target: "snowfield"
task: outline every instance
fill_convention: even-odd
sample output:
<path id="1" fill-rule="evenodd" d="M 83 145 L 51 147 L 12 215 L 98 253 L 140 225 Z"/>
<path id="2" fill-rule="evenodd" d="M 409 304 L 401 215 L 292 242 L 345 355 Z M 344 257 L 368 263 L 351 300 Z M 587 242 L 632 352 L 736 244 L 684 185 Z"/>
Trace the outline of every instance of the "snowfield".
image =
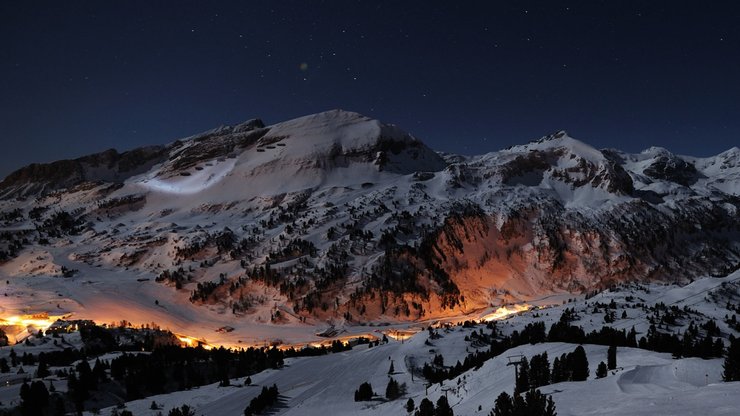
<path id="1" fill-rule="evenodd" d="M 214 384 L 125 403 L 125 407 L 136 415 L 153 415 L 186 404 L 195 408 L 198 415 L 240 415 L 250 400 L 258 395 L 263 386 L 278 385 L 281 401 L 269 414 L 292 415 L 336 415 L 406 414 L 404 407 L 409 397 L 418 405 L 425 396 L 434 402 L 442 395 L 446 395 L 456 415 L 487 415 L 500 392 L 512 393 L 514 389 L 514 368 L 507 365 L 510 357 L 522 355 L 528 358 L 547 351 L 550 362 L 562 354 L 572 352 L 577 345 L 566 343 L 542 343 L 515 347 L 452 380 L 429 386 L 419 373 L 419 368 L 439 353 L 444 357 L 445 365 L 452 365 L 477 348 L 468 339 L 473 331 L 488 331 L 483 323 L 472 327 L 458 325 L 442 326 L 434 330 L 439 336 L 430 338 L 429 331 L 423 330 L 403 341 L 390 338 L 388 343 L 373 347 L 359 345 L 349 351 L 322 356 L 287 359 L 284 368 L 264 371 L 251 376 L 252 385 L 244 386 L 245 378 L 232 379 L 229 388 Z M 668 354 L 621 346 L 617 352 L 617 368 L 602 379 L 595 379 L 596 365 L 607 358 L 607 346 L 586 344 L 585 348 L 589 362 L 590 376 L 586 382 L 563 382 L 541 387 L 543 393 L 553 395 L 559 415 L 622 415 L 626 414 L 737 415 L 740 382 L 722 383 L 722 359 L 673 358 Z M 619 329 L 635 327 L 640 337 L 647 331 L 649 317 L 632 303 L 689 306 L 694 312 L 690 316 L 697 324 L 715 318 L 723 336 L 739 335 L 724 323 L 728 296 L 740 297 L 740 271 L 723 278 L 703 278 L 684 286 L 659 284 L 643 285 L 626 285 L 586 298 L 581 296 L 563 304 L 533 309 L 497 322 L 497 327 L 504 334 L 520 331 L 529 323 L 543 321 L 547 328 L 558 319 L 566 308 L 574 310 L 579 318 L 572 324 L 582 326 L 586 332 L 603 327 L 604 313 L 594 311 L 594 305 L 615 302 L 617 319 L 611 326 Z M 407 385 L 407 393 L 400 399 L 389 401 L 383 397 L 392 362 L 394 367 L 393 379 Z M 360 383 L 370 382 L 377 396 L 371 402 L 354 402 L 353 396 Z M 0 399 L 5 407 L 17 404 L 18 384 L 0 387 Z M 60 348 L 47 343 L 35 346 L 16 345 L 16 353 L 46 351 Z M 24 376 L 10 373 L 1 377 L 0 382 L 18 383 Z M 65 335 L 66 345 L 80 345 L 79 336 Z M 54 382 L 58 390 L 65 391 L 65 381 L 58 380 Z M 687 321 L 672 329 L 680 333 L 686 329 Z M 0 357 L 7 357 L 10 346 L 0 349 Z M 114 408 L 101 409 L 101 414 L 109 414 Z M 153 400 L 160 410 L 149 409 Z M 32 366 L 25 369 L 28 375 L 35 371 Z M 116 357 L 115 353 L 100 358 L 109 359 Z M 628 318 L 620 318 L 623 311 Z"/>
<path id="2" fill-rule="evenodd" d="M 158 396 L 127 403 L 126 407 L 136 415 L 156 415 L 157 411 L 149 410 L 152 400 L 166 410 L 186 403 L 196 408 L 196 413 L 206 415 L 240 415 L 251 399 L 259 394 L 261 387 L 277 384 L 281 395 L 280 405 L 270 414 L 291 415 L 344 415 L 407 414 L 403 407 L 409 397 L 417 404 L 426 396 L 434 402 L 446 393 L 455 415 L 488 415 L 497 396 L 504 391 L 510 394 L 514 388 L 514 371 L 505 356 L 522 354 L 529 357 L 546 351 L 551 358 L 573 350 L 576 344 L 548 343 L 515 348 L 489 361 L 479 369 L 466 372 L 460 379 L 427 388 L 425 383 L 417 378 L 412 382 L 407 369 L 400 365 L 406 357 L 413 356 L 425 348 L 423 339 L 427 334 L 421 333 L 409 342 L 403 343 L 393 341 L 387 345 L 321 357 L 290 360 L 283 369 L 266 371 L 252 377 L 253 386 L 221 387 L 215 384 L 188 391 Z M 619 369 L 603 379 L 595 380 L 593 374 L 596 363 L 606 360 L 606 347 L 585 345 L 592 374 L 588 382 L 565 382 L 542 387 L 541 392 L 553 395 L 559 415 L 622 415 L 627 414 L 736 415 L 740 382 L 721 383 L 721 360 L 682 359 L 674 361 L 669 355 L 628 348 L 618 350 Z M 408 393 L 400 399 L 389 401 L 382 397 L 388 380 L 389 356 L 397 371 L 392 378 L 407 384 Z M 354 391 L 365 381 L 370 382 L 375 392 L 382 396 L 370 402 L 353 402 Z M 455 353 L 440 345 L 436 350 L 446 357 Z M 236 379 L 232 384 L 243 384 L 243 379 Z M 459 334 L 445 334 L 445 338 L 459 336 Z M 105 409 L 101 413 L 106 415 L 110 409 Z"/>
<path id="3" fill-rule="evenodd" d="M 263 386 L 278 385 L 281 397 L 271 415 L 405 414 L 405 400 L 446 396 L 457 415 L 487 415 L 499 393 L 514 391 L 514 375 L 507 356 L 548 353 L 551 360 L 577 346 L 558 342 L 519 346 L 441 385 L 427 385 L 417 370 L 439 353 L 450 367 L 480 346 L 468 340 L 475 329 L 458 325 L 465 321 L 484 319 L 503 306 L 522 311 L 498 322 L 498 329 L 507 335 L 541 320 L 548 330 L 568 308 L 586 333 L 607 326 L 645 336 L 652 324 L 664 333 L 683 334 L 690 326 L 714 321 L 726 348 L 730 335 L 740 335 L 729 318 L 740 310 L 740 148 L 706 158 L 684 157 L 654 146 L 638 154 L 592 147 L 561 131 L 526 144 L 474 157 L 437 153 L 400 128 L 349 111 L 333 110 L 266 126 L 259 119 L 220 128 L 167 144 L 121 153 L 109 151 L 70 161 L 21 169 L 0 182 L 0 321 L 18 354 L 81 346 L 80 335 L 70 334 L 62 344 L 32 336 L 59 317 L 162 327 L 193 343 L 233 348 L 316 344 L 355 338 L 390 339 L 387 344 L 319 357 L 289 359 L 284 368 L 252 375 L 252 387 L 235 378 L 229 388 L 212 385 L 126 403 L 136 415 L 153 415 L 187 403 L 204 415 L 239 415 Z M 596 364 L 606 359 L 606 346 L 585 345 L 592 373 L 588 382 L 556 383 L 541 389 L 555 399 L 558 415 L 740 414 L 740 383 L 720 383 L 721 359 L 672 358 L 667 354 L 620 347 L 617 370 L 596 381 Z M 0 407 L 17 406 L 20 383 L 34 374 L 35 365 L 0 374 Z M 382 398 L 393 362 L 395 380 L 408 386 L 406 395 L 392 402 Z M 367 380 L 379 395 L 370 402 L 353 402 L 353 392 Z M 655 313 L 656 308 L 681 315 L 676 319 Z M 52 378 L 58 391 L 66 389 L 65 380 Z M 442 336 L 429 340 L 430 325 Z M 10 347 L 1 347 L 0 358 L 9 356 Z"/>

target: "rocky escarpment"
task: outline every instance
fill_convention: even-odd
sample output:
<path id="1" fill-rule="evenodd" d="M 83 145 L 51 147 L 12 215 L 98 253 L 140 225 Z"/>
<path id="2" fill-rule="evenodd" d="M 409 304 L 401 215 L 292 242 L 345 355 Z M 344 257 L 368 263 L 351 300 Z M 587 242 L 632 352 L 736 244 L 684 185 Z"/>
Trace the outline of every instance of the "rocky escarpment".
<path id="1" fill-rule="evenodd" d="M 474 214 L 452 216 L 448 218 L 434 242 L 436 262 L 460 289 L 469 303 L 477 302 L 480 307 L 499 295 L 503 299 L 512 292 L 527 296 L 536 296 L 544 289 L 577 292 L 602 288 L 624 281 L 653 279 L 684 280 L 703 274 L 726 275 L 740 266 L 740 246 L 737 237 L 740 232 L 740 222 L 732 213 L 740 207 L 738 199 L 731 198 L 725 202 L 734 206 L 733 210 L 717 209 L 712 203 L 701 200 L 691 200 L 666 212 L 640 200 L 634 200 L 617 205 L 592 217 L 569 211 L 556 204 L 534 205 L 506 213 L 501 217 L 480 211 Z"/>
<path id="2" fill-rule="evenodd" d="M 0 184 L 0 198 L 19 198 L 43 195 L 56 190 L 73 187 L 86 182 L 122 182 L 130 177 L 147 171 L 154 165 L 163 161 L 168 156 L 168 148 L 164 146 L 148 146 L 120 153 L 113 149 L 71 160 L 63 160 L 45 164 L 31 164 L 16 171 L 7 176 Z"/>
<path id="3" fill-rule="evenodd" d="M 686 186 L 693 184 L 698 180 L 698 173 L 696 168 L 693 164 L 682 159 L 672 154 L 665 154 L 659 156 L 648 166 L 644 169 L 643 173 L 648 176 L 654 179 L 666 180 Z"/>

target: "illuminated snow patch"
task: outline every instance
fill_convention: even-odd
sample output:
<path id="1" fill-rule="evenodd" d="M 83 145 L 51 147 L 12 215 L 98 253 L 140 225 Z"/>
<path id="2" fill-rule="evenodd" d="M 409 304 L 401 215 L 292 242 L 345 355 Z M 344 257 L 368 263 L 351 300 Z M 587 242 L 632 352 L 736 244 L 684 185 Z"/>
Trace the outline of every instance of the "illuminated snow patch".
<path id="1" fill-rule="evenodd" d="M 153 176 L 144 179 L 139 182 L 140 185 L 150 190 L 167 193 L 185 195 L 195 194 L 209 188 L 224 179 L 234 168 L 236 160 L 234 159 L 216 164 L 215 166 L 207 167 L 200 171 L 190 172 L 190 176 L 184 176 L 163 180 Z"/>
<path id="2" fill-rule="evenodd" d="M 482 319 L 488 322 L 495 320 L 503 319 L 511 315 L 517 314 L 521 312 L 525 312 L 531 308 L 531 305 L 525 304 L 518 304 L 520 305 L 502 306 L 492 313 L 483 316 Z"/>

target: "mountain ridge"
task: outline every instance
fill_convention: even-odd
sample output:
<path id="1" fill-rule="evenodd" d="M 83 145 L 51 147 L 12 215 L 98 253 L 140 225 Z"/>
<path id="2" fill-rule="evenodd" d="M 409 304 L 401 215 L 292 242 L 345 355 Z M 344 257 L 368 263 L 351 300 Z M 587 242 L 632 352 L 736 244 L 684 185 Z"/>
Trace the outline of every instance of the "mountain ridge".
<path id="1" fill-rule="evenodd" d="M 72 176 L 73 183 L 46 180 L 30 184 L 17 180 L 0 185 L 3 239 L 0 243 L 0 273 L 11 276 L 68 275 L 69 281 L 144 279 L 149 303 L 163 298 L 186 303 L 185 310 L 208 311 L 214 321 L 286 327 L 328 321 L 341 324 L 428 319 L 566 292 L 587 292 L 625 281 L 655 280 L 686 281 L 699 275 L 728 273 L 740 267 L 740 152 L 729 150 L 709 159 L 680 156 L 653 149 L 635 155 L 611 149 L 598 150 L 560 131 L 523 145 L 475 156 L 440 155 L 400 128 L 351 112 L 334 110 L 270 125 L 255 119 L 233 127 L 225 126 L 156 148 L 159 153 L 126 177 Z M 104 165 L 115 172 L 120 165 Z M 70 307 L 79 314 L 85 307 Z"/>

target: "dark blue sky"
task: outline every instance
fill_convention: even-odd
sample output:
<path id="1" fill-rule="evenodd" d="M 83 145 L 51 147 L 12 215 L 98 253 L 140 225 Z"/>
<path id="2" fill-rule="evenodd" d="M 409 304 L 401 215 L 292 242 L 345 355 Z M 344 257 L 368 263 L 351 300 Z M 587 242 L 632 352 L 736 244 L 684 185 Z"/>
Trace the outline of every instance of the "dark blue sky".
<path id="1" fill-rule="evenodd" d="M 245 2 L 59 1 L 56 2 L 0 2 L 0 177 L 27 163 L 74 157 L 112 147 L 123 150 L 146 144 L 163 143 L 217 126 L 260 116 L 267 124 L 333 108 L 352 110 L 401 126 L 437 150 L 469 154 L 496 150 L 562 129 L 597 147 L 615 147 L 634 152 L 655 144 L 681 154 L 710 155 L 740 144 L 740 6 L 735 2 L 639 2 L 617 1 L 539 2 L 259 1 Z"/>

